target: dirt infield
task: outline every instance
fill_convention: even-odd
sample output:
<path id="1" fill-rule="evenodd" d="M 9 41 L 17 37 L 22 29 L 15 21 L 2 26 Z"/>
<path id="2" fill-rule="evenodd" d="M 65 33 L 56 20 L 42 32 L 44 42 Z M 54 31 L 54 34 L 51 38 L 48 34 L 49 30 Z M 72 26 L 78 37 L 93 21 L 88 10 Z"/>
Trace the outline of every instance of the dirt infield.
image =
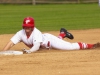
<path id="1" fill-rule="evenodd" d="M 80 50 L 72 51 L 54 50 L 44 50 L 38 51 L 34 53 L 30 54 L 26 54 L 17 56 L 0 56 L 0 75 L 100 75 L 100 49 L 98 48 L 99 49 L 87 50 Z M 70 42 L 80 42 L 93 43 L 100 42 L 100 29 L 92 29 L 88 30 L 70 30 L 70 32 L 74 35 L 75 39 L 74 40 L 64 39 Z M 0 45 L 0 50 L 2 50 L 2 49 L 9 40 L 13 35 L 14 34 L 3 34 L 5 35 L 0 35 L 1 42 Z M 26 48 L 26 46 L 22 43 L 20 43 L 18 44 L 11 49 L 14 50 L 21 50 L 22 48 Z M 48 32 L 57 36 L 60 33 L 56 31 L 50 31 L 52 32 Z"/>

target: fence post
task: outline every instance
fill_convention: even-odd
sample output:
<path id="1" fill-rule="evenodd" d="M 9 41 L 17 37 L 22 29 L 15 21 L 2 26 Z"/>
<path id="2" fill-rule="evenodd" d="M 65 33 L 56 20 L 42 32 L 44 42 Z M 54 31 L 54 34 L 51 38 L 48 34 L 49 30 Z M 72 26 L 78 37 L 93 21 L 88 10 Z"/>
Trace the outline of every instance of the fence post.
<path id="1" fill-rule="evenodd" d="M 80 0 L 78 0 L 78 3 L 80 3 Z"/>
<path id="2" fill-rule="evenodd" d="M 36 5 L 36 4 L 35 0 L 32 0 L 32 4 L 35 5 Z"/>
<path id="3" fill-rule="evenodd" d="M 99 2 L 99 7 L 100 5 L 100 0 L 99 0 L 98 4 Z"/>

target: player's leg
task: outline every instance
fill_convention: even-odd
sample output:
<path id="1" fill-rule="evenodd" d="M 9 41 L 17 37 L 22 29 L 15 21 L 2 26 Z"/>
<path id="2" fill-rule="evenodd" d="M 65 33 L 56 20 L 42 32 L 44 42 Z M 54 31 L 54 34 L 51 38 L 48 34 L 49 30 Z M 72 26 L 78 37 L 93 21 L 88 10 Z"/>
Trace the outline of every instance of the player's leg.
<path id="1" fill-rule="evenodd" d="M 49 34 L 51 47 L 56 49 L 65 50 L 77 50 L 90 49 L 95 48 L 97 46 L 97 44 L 89 44 L 80 42 L 72 43 L 65 41 L 56 37 L 56 36 Z M 99 42 L 99 46 L 100 48 L 100 44 Z M 95 46 L 95 47 L 94 47 L 94 46 Z"/>
<path id="2" fill-rule="evenodd" d="M 59 40 L 55 40 L 51 42 L 51 46 L 56 49 L 65 50 L 80 50 L 89 49 L 98 48 L 99 47 L 100 49 L 100 43 L 93 44 L 89 44 L 81 42 L 72 43 L 68 42 L 67 42 L 63 40 L 57 39 Z M 55 43 L 56 41 L 56 45 Z"/>
<path id="3" fill-rule="evenodd" d="M 77 43 L 73 43 L 67 42 L 63 40 L 58 38 L 55 36 L 51 34 L 48 34 L 50 35 L 46 35 L 50 37 L 49 40 L 50 38 L 50 43 L 52 48 L 56 49 L 65 50 L 72 50 L 76 49 L 76 50 L 80 49 L 79 44 Z"/>
<path id="4" fill-rule="evenodd" d="M 91 49 L 96 48 L 100 48 L 100 43 L 99 42 L 94 44 L 90 44 L 79 42 L 78 43 L 80 47 L 80 49 Z"/>
<path id="5" fill-rule="evenodd" d="M 58 37 L 58 38 L 62 39 L 66 37 L 66 38 L 73 39 L 74 39 L 74 36 L 70 33 L 64 28 L 62 28 L 60 29 L 60 33 Z"/>
<path id="6" fill-rule="evenodd" d="M 79 44 L 77 43 L 73 43 L 67 42 L 63 40 L 59 39 L 54 40 L 50 41 L 51 47 L 55 49 L 64 50 L 79 50 L 80 48 Z"/>

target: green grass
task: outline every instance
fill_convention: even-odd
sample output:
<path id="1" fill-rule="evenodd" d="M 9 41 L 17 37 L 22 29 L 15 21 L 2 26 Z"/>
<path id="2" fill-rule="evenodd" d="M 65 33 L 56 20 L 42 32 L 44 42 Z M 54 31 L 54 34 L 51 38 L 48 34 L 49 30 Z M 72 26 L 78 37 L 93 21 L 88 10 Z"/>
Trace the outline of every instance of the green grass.
<path id="1" fill-rule="evenodd" d="M 52 31 L 58 30 L 62 27 L 67 28 L 68 30 L 85 29 L 91 29 L 100 28 L 100 6 L 99 8 L 98 4 L 46 4 L 42 5 L 34 5 L 36 6 L 32 5 L 0 5 L 0 34 L 7 34 L 14 33 L 23 28 L 21 27 L 22 23 L 22 22 L 25 17 L 30 16 L 34 17 L 35 21 L 36 27 L 42 31 L 50 31 L 54 30 Z"/>

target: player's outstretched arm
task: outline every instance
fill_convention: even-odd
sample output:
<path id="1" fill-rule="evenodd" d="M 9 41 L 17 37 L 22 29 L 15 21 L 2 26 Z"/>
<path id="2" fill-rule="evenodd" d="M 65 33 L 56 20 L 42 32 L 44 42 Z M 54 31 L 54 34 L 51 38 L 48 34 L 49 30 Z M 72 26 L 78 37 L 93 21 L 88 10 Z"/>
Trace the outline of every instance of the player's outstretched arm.
<path id="1" fill-rule="evenodd" d="M 13 45 L 14 47 L 14 43 L 11 41 L 9 41 L 5 47 L 3 48 L 4 52 L 5 50 L 9 50 Z"/>
<path id="2" fill-rule="evenodd" d="M 39 42 L 35 44 L 34 45 L 30 50 L 28 50 L 24 49 L 23 53 L 28 53 L 37 52 L 35 51 L 39 50 L 40 46 L 40 42 Z"/>

